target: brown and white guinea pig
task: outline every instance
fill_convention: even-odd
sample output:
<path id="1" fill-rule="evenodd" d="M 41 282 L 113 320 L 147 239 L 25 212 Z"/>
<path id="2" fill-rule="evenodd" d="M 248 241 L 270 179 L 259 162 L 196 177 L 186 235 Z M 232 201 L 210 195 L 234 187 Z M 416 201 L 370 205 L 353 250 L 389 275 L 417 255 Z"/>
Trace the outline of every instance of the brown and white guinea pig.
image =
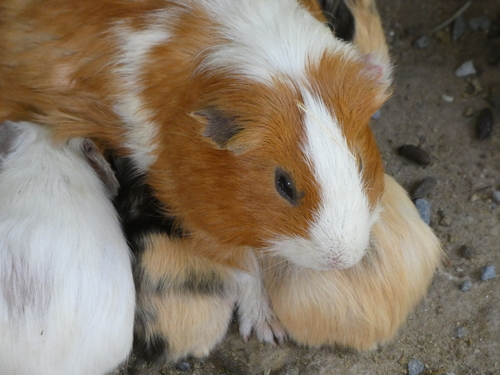
<path id="1" fill-rule="evenodd" d="M 120 189 L 115 201 L 115 206 L 121 217 L 124 231 L 135 257 L 133 267 L 137 296 L 136 300 L 135 339 L 138 350 L 148 359 L 172 361 L 188 356 L 205 357 L 222 339 L 226 333 L 233 314 L 237 296 L 236 270 L 199 256 L 196 252 L 196 247 L 211 246 L 206 242 L 200 242 L 193 233 L 186 233 L 178 226 L 174 217 L 167 217 L 160 201 L 152 196 L 150 187 L 144 183 L 144 175 L 136 174 L 129 158 L 115 158 L 114 162 L 117 178 L 120 184 Z"/>
<path id="2" fill-rule="evenodd" d="M 392 338 L 409 313 L 425 294 L 442 255 L 440 244 L 433 232 L 421 219 L 414 205 L 402 187 L 386 174 L 385 181 L 385 191 L 381 202 L 382 210 L 380 219 L 373 227 L 370 249 L 361 262 L 349 269 L 341 270 L 318 271 L 304 268 L 279 258 L 268 256 L 261 258 L 264 281 L 274 311 L 292 339 L 297 342 L 309 346 L 317 346 L 325 344 L 339 344 L 360 350 L 371 349 Z"/>
<path id="3" fill-rule="evenodd" d="M 112 170 L 89 139 L 73 139 L 62 144 L 54 144 L 49 129 L 36 124 L 23 122 L 17 123 L 8 122 L 0 124 L 0 366 L 0 374 L 17 375 L 49 374 L 54 375 L 100 375 L 111 371 L 127 358 L 132 347 L 135 293 L 132 275 L 130 253 L 111 199 L 118 189 Z"/>
<path id="4" fill-rule="evenodd" d="M 206 0 L 136 1 L 103 0 L 69 1 L 1 0 L 0 9 L 0 118 L 34 120 L 49 125 L 59 139 L 80 136 L 89 137 L 113 152 L 130 156 L 136 168 L 145 175 L 154 195 L 184 227 L 219 244 L 216 251 L 205 255 L 218 262 L 245 256 L 243 249 L 249 247 L 282 256 L 299 266 L 320 270 L 348 268 L 360 261 L 368 248 L 371 227 L 377 219 L 384 186 L 382 161 L 369 125 L 370 118 L 387 98 L 391 67 L 386 57 L 378 52 L 356 48 L 357 31 L 352 45 L 333 36 L 316 1 L 312 0 Z M 345 3 L 364 6 L 366 1 L 349 1 Z"/>

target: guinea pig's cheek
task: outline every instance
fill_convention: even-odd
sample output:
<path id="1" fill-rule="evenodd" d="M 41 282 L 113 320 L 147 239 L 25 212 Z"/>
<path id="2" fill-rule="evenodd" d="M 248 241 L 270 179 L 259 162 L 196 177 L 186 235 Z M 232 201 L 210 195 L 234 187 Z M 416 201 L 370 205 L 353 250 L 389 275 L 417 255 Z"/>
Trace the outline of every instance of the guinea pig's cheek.
<path id="1" fill-rule="evenodd" d="M 273 241 L 266 250 L 268 252 L 273 255 L 281 256 L 297 266 L 315 269 L 316 270 L 326 270 L 331 268 L 326 266 L 324 258 L 316 251 L 315 247 L 310 240 L 299 237 L 297 238 L 283 238 Z"/>

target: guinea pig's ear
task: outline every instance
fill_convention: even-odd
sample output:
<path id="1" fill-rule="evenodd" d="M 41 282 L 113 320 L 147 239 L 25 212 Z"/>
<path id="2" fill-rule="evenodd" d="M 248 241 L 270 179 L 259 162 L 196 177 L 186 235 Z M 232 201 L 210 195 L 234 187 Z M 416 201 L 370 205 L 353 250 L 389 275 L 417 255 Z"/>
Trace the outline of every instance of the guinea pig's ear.
<path id="1" fill-rule="evenodd" d="M 9 122 L 0 123 L 0 168 L 4 158 L 8 156 L 8 155 L 12 150 L 15 142 L 18 137 L 21 133 L 21 132 L 14 122 L 7 121 Z"/>
<path id="2" fill-rule="evenodd" d="M 237 136 L 243 129 L 238 123 L 236 117 L 227 115 L 222 111 L 214 107 L 207 107 L 191 113 L 190 116 L 193 118 L 203 126 L 203 131 L 202 135 L 216 148 L 218 149 L 231 151 L 237 154 L 241 154 L 245 151 L 245 147 L 239 142 L 236 141 Z"/>
<path id="3" fill-rule="evenodd" d="M 104 157 L 93 142 L 89 138 L 84 138 L 82 144 L 82 151 L 89 163 L 94 169 L 101 180 L 108 190 L 108 193 L 111 198 L 114 198 L 118 193 L 119 183 L 111 166 Z"/>
<path id="4" fill-rule="evenodd" d="M 360 62 L 364 65 L 360 73 L 364 75 L 376 84 L 380 89 L 380 96 L 383 101 L 391 94 L 390 86 L 392 82 L 392 64 L 386 59 L 385 55 L 375 52 L 371 52 L 360 56 Z"/>

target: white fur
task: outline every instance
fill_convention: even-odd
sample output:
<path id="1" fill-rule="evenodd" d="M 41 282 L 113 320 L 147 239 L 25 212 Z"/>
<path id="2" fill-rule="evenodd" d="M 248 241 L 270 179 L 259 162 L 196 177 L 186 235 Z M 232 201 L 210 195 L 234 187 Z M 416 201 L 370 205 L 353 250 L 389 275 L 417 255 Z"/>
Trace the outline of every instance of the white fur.
<path id="1" fill-rule="evenodd" d="M 124 88 L 122 95 L 117 100 L 115 106 L 116 113 L 123 119 L 127 129 L 125 146 L 132 150 L 132 157 L 138 169 L 144 172 L 155 161 L 154 152 L 157 146 L 155 141 L 158 131 L 158 126 L 150 119 L 154 117 L 151 112 L 145 109 L 140 97 L 144 89 L 141 79 L 142 68 L 147 61 L 147 55 L 154 47 L 167 41 L 171 35 L 159 22 L 163 18 L 170 18 L 169 14 L 152 14 L 152 23 L 146 30 L 135 31 L 124 25 L 115 26 L 114 33 L 118 39 L 121 52 L 116 62 L 117 66 L 116 72 L 119 76 Z"/>
<path id="2" fill-rule="evenodd" d="M 74 139 L 63 145 L 53 145 L 46 129 L 31 123 L 4 123 L 0 127 L 11 126 L 21 131 L 0 166 L 0 372 L 7 375 L 100 375 L 112 370 L 126 359 L 131 349 L 135 300 L 129 251 L 116 214 L 103 185 L 81 151 L 82 139 Z"/>
<path id="3" fill-rule="evenodd" d="M 247 341 L 254 330 L 259 341 L 274 344 L 276 338 L 280 343 L 283 342 L 286 336 L 286 332 L 272 310 L 267 292 L 264 287 L 262 272 L 259 263 L 252 252 L 248 257 L 246 265 L 247 270 L 236 272 L 239 290 L 237 303 L 238 311 L 239 331 L 244 340 Z"/>
<path id="4" fill-rule="evenodd" d="M 359 55 L 353 47 L 333 37 L 329 28 L 317 20 L 302 6 L 295 0 L 241 0 L 237 1 L 227 0 L 210 1 L 206 0 L 194 0 L 190 3 L 198 3 L 204 6 L 213 19 L 220 23 L 217 33 L 228 42 L 218 45 L 210 51 L 200 67 L 202 71 L 225 70 L 233 74 L 242 75 L 266 84 L 272 84 L 277 77 L 288 79 L 296 83 L 306 79 L 306 68 L 317 63 L 325 52 L 340 54 L 347 59 L 355 59 Z"/>
<path id="5" fill-rule="evenodd" d="M 353 47 L 334 38 L 329 28 L 317 20 L 302 6 L 295 0 L 283 0 L 263 1 L 241 0 L 237 1 L 225 0 L 210 1 L 204 0 L 195 0 L 191 2 L 202 4 L 213 18 L 220 24 L 220 28 L 215 31 L 228 42 L 211 49 L 200 67 L 202 71 L 224 70 L 237 75 L 242 74 L 250 78 L 266 84 L 272 84 L 275 77 L 287 77 L 295 82 L 306 79 L 306 69 L 309 65 L 318 62 L 325 52 L 340 53 L 348 59 L 356 58 L 357 54 Z"/>
<path id="6" fill-rule="evenodd" d="M 307 90 L 301 90 L 304 101 L 303 107 L 305 118 L 306 136 L 307 140 L 303 150 L 320 188 L 320 207 L 316 213 L 309 232 L 309 238 L 280 238 L 267 250 L 272 253 L 286 257 L 298 265 L 319 270 L 348 268 L 360 261 L 368 248 L 371 228 L 378 217 L 378 210 L 372 211 L 369 207 L 369 202 L 364 190 L 362 178 L 358 170 L 356 159 L 349 148 L 337 120 L 331 116 L 329 111 L 321 100 L 312 96 Z"/>

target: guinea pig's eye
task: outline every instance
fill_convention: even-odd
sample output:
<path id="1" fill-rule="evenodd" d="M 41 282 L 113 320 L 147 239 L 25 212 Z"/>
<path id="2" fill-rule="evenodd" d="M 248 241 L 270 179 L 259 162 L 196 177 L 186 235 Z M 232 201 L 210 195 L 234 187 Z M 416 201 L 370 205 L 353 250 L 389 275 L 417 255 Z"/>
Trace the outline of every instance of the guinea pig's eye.
<path id="1" fill-rule="evenodd" d="M 293 181 L 287 173 L 282 170 L 278 168 L 276 171 L 275 182 L 276 188 L 279 194 L 284 198 L 294 205 L 298 204 L 298 195 Z"/>

